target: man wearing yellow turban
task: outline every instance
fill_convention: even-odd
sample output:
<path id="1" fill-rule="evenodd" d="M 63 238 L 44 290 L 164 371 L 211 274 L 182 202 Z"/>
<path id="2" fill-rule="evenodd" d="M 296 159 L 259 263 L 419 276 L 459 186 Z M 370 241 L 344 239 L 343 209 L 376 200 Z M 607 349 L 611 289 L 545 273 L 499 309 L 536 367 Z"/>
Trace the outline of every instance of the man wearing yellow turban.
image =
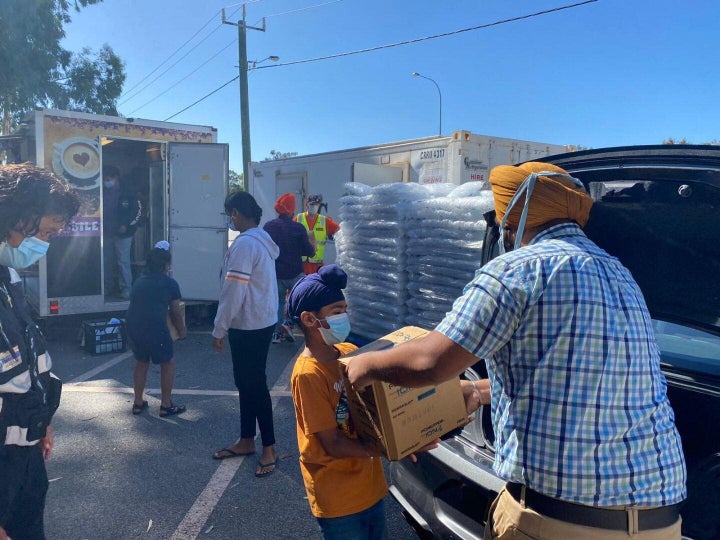
<path id="1" fill-rule="evenodd" d="M 561 168 L 543 162 L 494 167 L 490 176 L 497 221 L 501 230 L 502 254 L 482 267 L 435 331 L 392 349 L 356 355 L 348 364 L 350 383 L 359 388 L 377 380 L 410 387 L 432 385 L 455 377 L 484 358 L 489 377 L 476 382 L 477 393 L 465 396 L 469 411 L 473 403 L 490 404 L 495 435 L 495 472 L 508 482 L 491 506 L 484 538 L 661 539 L 681 539 L 681 524 L 677 505 L 686 497 L 684 456 L 667 395 L 652 323 L 642 294 L 629 271 L 584 235 L 582 228 L 587 222 L 593 202 L 580 182 Z"/>

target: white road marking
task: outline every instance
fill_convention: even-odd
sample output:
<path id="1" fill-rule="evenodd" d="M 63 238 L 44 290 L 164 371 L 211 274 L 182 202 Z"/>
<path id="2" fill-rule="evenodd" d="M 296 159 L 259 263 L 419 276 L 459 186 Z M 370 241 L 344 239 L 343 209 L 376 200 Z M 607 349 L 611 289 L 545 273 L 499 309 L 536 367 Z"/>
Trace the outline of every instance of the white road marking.
<path id="1" fill-rule="evenodd" d="M 71 380 L 68 384 L 74 384 L 86 381 L 98 374 L 116 365 L 124 360 L 133 356 L 132 351 L 128 351 L 113 357 L 104 363 L 86 372 Z"/>
<path id="2" fill-rule="evenodd" d="M 68 383 L 63 386 L 63 392 L 78 393 L 102 393 L 125 394 L 133 394 L 134 390 L 130 387 L 102 386 L 96 386 Z M 238 396 L 237 390 L 212 390 L 190 389 L 179 389 L 173 388 L 172 393 L 175 395 L 217 396 Z M 291 397 L 291 392 L 287 389 L 280 389 L 275 385 L 270 391 L 271 397 Z M 144 392 L 150 395 L 162 393 L 160 388 L 146 388 Z"/>
<path id="3" fill-rule="evenodd" d="M 202 531 L 203 527 L 212 513 L 245 458 L 241 457 L 236 459 L 223 460 L 205 488 L 199 496 L 169 540 L 195 540 Z M 303 342 L 269 392 L 272 397 L 273 411 L 277 405 L 280 397 L 285 397 L 290 395 L 288 388 L 293 367 L 297 358 L 304 347 Z"/>

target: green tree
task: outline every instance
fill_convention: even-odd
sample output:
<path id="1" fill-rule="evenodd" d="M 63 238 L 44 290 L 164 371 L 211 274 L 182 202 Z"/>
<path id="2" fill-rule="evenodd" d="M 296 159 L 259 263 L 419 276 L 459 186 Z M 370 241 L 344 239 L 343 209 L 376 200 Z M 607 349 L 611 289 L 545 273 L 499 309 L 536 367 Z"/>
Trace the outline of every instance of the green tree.
<path id="1" fill-rule="evenodd" d="M 243 173 L 238 173 L 230 168 L 228 176 L 229 186 L 229 193 L 233 193 L 237 191 L 244 190 Z"/>
<path id="2" fill-rule="evenodd" d="M 267 161 L 278 160 L 297 156 L 299 154 L 296 152 L 282 152 L 272 149 L 270 151 L 270 155 L 266 157 L 263 161 Z"/>
<path id="3" fill-rule="evenodd" d="M 695 144 L 687 140 L 684 136 L 682 139 L 677 139 L 670 137 L 662 141 L 663 145 L 688 144 Z M 716 139 L 700 143 L 702 145 L 720 146 L 720 140 Z"/>
<path id="4" fill-rule="evenodd" d="M 91 112 L 116 114 L 115 103 L 120 94 L 125 78 L 123 63 L 107 44 L 96 54 L 86 48 L 77 55 L 63 48 L 60 43 L 65 36 L 64 26 L 70 22 L 70 11 L 98 3 L 103 0 L 0 0 L 0 116 L 2 133 L 8 133 L 27 112 L 38 106 L 60 107 Z"/>

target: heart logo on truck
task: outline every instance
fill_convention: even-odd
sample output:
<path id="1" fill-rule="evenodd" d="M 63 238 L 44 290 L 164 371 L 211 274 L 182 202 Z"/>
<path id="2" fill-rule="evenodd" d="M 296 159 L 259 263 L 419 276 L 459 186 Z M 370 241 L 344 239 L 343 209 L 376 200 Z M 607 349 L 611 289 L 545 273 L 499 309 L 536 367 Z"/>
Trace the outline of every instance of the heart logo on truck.
<path id="1" fill-rule="evenodd" d="M 90 159 L 90 155 L 86 152 L 82 152 L 84 153 L 78 154 L 77 153 L 73 155 L 73 161 L 79 164 L 84 167 L 88 162 Z"/>

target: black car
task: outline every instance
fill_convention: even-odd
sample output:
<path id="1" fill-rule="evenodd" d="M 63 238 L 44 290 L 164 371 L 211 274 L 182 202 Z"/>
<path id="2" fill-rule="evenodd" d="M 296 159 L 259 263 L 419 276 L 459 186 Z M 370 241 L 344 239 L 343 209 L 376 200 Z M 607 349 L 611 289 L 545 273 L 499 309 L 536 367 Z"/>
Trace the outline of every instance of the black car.
<path id="1" fill-rule="evenodd" d="M 556 164 L 583 181 L 595 201 L 585 232 L 591 239 L 630 269 L 644 294 L 654 322 L 670 399 L 682 441 L 688 469 L 688 498 L 681 507 L 684 537 L 696 539 L 720 539 L 720 146 L 661 145 L 599 149 L 552 156 L 541 160 Z M 482 538 L 489 505 L 506 483 L 493 472 L 494 440 L 489 407 L 483 407 L 476 413 L 474 421 L 430 453 L 422 454 L 417 465 L 405 460 L 391 464 L 391 491 L 421 537 L 458 538 Z M 492 259 L 497 232 L 492 211 L 488 217 L 484 261 Z M 479 362 L 464 374 L 469 380 L 486 377 L 484 362 Z"/>

